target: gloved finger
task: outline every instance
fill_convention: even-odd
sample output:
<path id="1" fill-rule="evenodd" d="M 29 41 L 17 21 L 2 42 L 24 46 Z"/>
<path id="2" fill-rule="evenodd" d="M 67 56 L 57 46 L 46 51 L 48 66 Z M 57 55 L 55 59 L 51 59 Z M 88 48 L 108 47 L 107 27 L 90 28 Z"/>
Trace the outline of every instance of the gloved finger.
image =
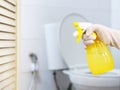
<path id="1" fill-rule="evenodd" d="M 89 36 L 83 35 L 83 39 L 84 41 L 89 40 L 95 40 L 97 38 L 95 36 L 91 35 Z"/>
<path id="2" fill-rule="evenodd" d="M 90 36 L 95 30 L 95 26 L 93 25 L 89 27 L 85 30 L 85 35 L 88 36 Z"/>
<path id="3" fill-rule="evenodd" d="M 94 43 L 94 41 L 92 40 L 86 40 L 88 41 L 83 41 L 84 45 L 87 46 L 88 46 Z"/>

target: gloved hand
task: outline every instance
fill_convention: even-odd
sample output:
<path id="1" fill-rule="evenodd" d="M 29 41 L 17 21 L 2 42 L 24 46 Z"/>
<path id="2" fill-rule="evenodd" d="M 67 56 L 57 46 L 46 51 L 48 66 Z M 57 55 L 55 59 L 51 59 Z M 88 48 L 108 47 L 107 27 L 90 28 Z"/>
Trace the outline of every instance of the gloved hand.
<path id="1" fill-rule="evenodd" d="M 98 38 L 102 41 L 107 45 L 114 46 L 112 47 L 120 48 L 120 31 L 111 29 L 111 28 L 106 27 L 102 25 L 96 24 L 94 24 L 92 25 L 85 30 L 85 34 L 83 36 L 84 43 L 86 46 L 91 44 L 95 42 L 93 41 L 97 38 L 91 35 L 93 34 L 91 33 L 96 32 Z"/>
<path id="2" fill-rule="evenodd" d="M 115 30 L 99 24 L 92 24 L 90 25 L 89 23 L 89 26 L 87 22 L 86 25 L 86 28 L 84 28 L 83 41 L 86 47 L 87 46 L 91 44 L 95 42 L 94 41 L 96 38 L 95 36 L 92 36 L 92 34 L 94 31 L 97 35 L 97 38 L 100 39 L 102 41 L 107 45 L 109 45 L 120 49 L 120 31 L 119 30 Z M 86 23 L 81 23 L 78 24 L 81 25 L 82 28 L 82 25 L 83 24 L 84 24 Z M 84 27 L 85 25 L 83 25 Z"/>

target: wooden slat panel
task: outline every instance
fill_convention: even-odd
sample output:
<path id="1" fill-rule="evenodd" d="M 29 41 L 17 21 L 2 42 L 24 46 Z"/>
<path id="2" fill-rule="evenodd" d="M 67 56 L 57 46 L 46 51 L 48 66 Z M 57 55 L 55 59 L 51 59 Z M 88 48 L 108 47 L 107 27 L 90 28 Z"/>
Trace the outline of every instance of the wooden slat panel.
<path id="1" fill-rule="evenodd" d="M 16 87 L 16 81 L 17 83 L 16 78 L 16 23 L 17 25 L 16 20 L 16 4 L 17 4 L 16 0 L 0 0 L 0 90 L 14 90 Z"/>
<path id="2" fill-rule="evenodd" d="M 14 27 L 2 24 L 0 24 L 0 31 L 7 32 L 15 33 L 15 29 L 17 28 Z"/>
<path id="3" fill-rule="evenodd" d="M 16 39 L 16 35 L 14 34 L 8 33 L 0 32 L 0 39 L 9 40 L 15 40 Z"/>
<path id="4" fill-rule="evenodd" d="M 6 87 L 1 90 L 15 90 L 15 86 L 16 88 L 15 84 L 16 85 L 13 81 L 13 83 Z"/>
<path id="5" fill-rule="evenodd" d="M 4 72 L 13 68 L 16 66 L 15 63 L 16 62 L 10 62 L 12 63 L 3 64 L 5 65 L 0 65 L 0 73 Z"/>
<path id="6" fill-rule="evenodd" d="M 4 48 L 11 47 L 15 47 L 16 46 L 16 42 L 14 41 L 0 41 L 0 48 Z"/>
<path id="7" fill-rule="evenodd" d="M 8 55 L 11 54 L 15 54 L 16 52 L 15 48 L 7 48 L 3 49 L 0 49 L 0 56 Z"/>
<path id="8" fill-rule="evenodd" d="M 10 25 L 15 26 L 16 24 L 15 20 L 10 19 L 0 15 L 0 23 L 2 23 Z"/>
<path id="9" fill-rule="evenodd" d="M 16 19 L 16 15 L 13 13 L 1 7 L 0 8 L 0 14 L 8 17 L 14 19 Z"/>
<path id="10" fill-rule="evenodd" d="M 15 6 L 16 4 L 16 0 L 4 0 L 7 1 L 13 5 Z"/>
<path id="11" fill-rule="evenodd" d="M 15 81 L 15 76 L 13 76 L 1 82 L 0 83 L 0 90 L 3 88 L 4 88 L 11 83 Z"/>
<path id="12" fill-rule="evenodd" d="M 5 79 L 10 77 L 14 75 L 15 75 L 16 72 L 15 69 L 10 69 L 12 70 L 9 70 L 5 72 L 0 74 L 0 81 L 6 80 Z"/>
<path id="13" fill-rule="evenodd" d="M 0 57 L 0 65 L 3 64 L 10 62 L 15 61 L 16 57 L 15 55 L 8 55 L 10 56 L 6 56 Z"/>
<path id="14" fill-rule="evenodd" d="M 16 8 L 14 6 L 3 0 L 0 0 L 0 6 L 1 6 L 13 12 L 17 11 L 16 10 Z"/>

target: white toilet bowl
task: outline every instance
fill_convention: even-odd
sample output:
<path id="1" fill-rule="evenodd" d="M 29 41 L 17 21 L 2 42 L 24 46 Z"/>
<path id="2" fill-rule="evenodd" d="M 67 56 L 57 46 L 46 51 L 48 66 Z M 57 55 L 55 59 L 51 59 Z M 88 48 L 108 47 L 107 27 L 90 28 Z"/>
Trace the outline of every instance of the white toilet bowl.
<path id="1" fill-rule="evenodd" d="M 87 69 L 80 69 L 82 70 L 78 69 L 80 70 L 76 69 L 72 69 L 74 70 L 70 70 L 62 71 L 69 76 L 70 80 L 73 84 L 76 89 L 79 90 L 120 90 L 120 70 L 118 70 L 116 69 L 104 74 L 95 76 L 91 74 L 89 70 Z"/>

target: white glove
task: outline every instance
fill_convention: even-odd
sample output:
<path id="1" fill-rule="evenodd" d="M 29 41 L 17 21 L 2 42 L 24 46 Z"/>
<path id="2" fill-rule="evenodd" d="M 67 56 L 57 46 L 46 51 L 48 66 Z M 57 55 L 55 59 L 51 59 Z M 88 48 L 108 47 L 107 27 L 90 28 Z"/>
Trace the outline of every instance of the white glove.
<path id="1" fill-rule="evenodd" d="M 86 26 L 88 28 L 84 28 L 85 32 L 84 30 L 83 39 L 83 41 L 85 45 L 85 46 L 92 45 L 90 44 L 94 43 L 94 41 L 96 38 L 95 36 L 92 36 L 92 34 L 94 31 L 97 35 L 98 40 L 99 39 L 105 43 L 107 45 L 109 45 L 120 49 L 120 31 L 119 30 L 115 30 L 99 24 L 94 24 L 88 25 L 88 23 L 86 23 Z M 81 25 L 82 28 L 82 24 L 85 24 L 85 23 L 80 23 L 78 24 Z"/>
<path id="2" fill-rule="evenodd" d="M 106 27 L 102 25 L 97 24 L 93 24 L 93 25 L 89 27 L 85 30 L 85 34 L 83 36 L 84 43 L 86 46 L 91 44 L 95 42 L 94 41 L 96 38 L 90 34 L 94 33 L 92 32 L 96 32 L 98 38 L 102 41 L 107 45 L 114 46 L 112 47 L 120 48 L 120 31 L 111 29 L 111 28 Z"/>

